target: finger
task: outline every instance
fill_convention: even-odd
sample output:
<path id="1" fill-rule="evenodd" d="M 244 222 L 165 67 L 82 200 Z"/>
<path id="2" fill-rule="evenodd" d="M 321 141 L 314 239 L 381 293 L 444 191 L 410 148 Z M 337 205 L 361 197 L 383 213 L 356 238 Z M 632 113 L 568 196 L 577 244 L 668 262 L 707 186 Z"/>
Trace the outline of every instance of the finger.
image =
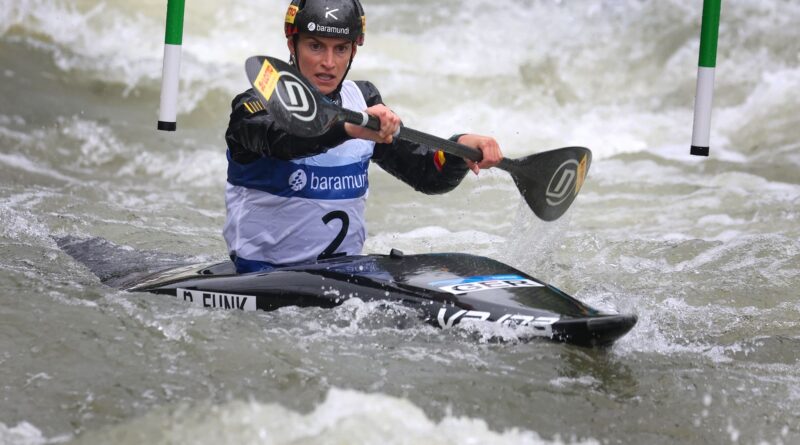
<path id="1" fill-rule="evenodd" d="M 382 118 L 382 122 L 387 130 L 388 131 L 392 130 L 398 125 L 399 119 L 394 113 L 387 109 L 383 114 Z"/>
<path id="2" fill-rule="evenodd" d="M 502 159 L 502 154 L 499 147 L 497 143 L 493 138 L 487 141 L 484 147 L 482 147 L 482 152 L 484 156 L 482 161 L 480 164 L 480 168 L 489 168 L 497 165 Z"/>
<path id="3" fill-rule="evenodd" d="M 488 164 L 490 164 L 491 160 L 491 152 L 489 148 L 484 142 L 478 145 L 479 150 L 481 151 L 482 157 L 481 161 L 477 164 L 482 168 L 488 168 Z"/>
<path id="4" fill-rule="evenodd" d="M 379 125 L 378 129 L 372 131 L 374 135 L 374 141 L 380 143 L 386 143 L 386 135 L 384 129 L 386 125 L 386 117 L 383 111 L 380 106 L 374 106 L 367 109 L 368 114 L 378 119 Z"/>
<path id="5" fill-rule="evenodd" d="M 391 142 L 399 127 L 399 117 L 389 110 L 387 109 L 384 114 L 382 119 L 381 134 L 385 139 L 387 143 Z"/>
<path id="6" fill-rule="evenodd" d="M 478 175 L 480 170 L 478 163 L 476 163 L 470 160 L 466 160 L 467 165 L 470 170 L 476 175 Z"/>

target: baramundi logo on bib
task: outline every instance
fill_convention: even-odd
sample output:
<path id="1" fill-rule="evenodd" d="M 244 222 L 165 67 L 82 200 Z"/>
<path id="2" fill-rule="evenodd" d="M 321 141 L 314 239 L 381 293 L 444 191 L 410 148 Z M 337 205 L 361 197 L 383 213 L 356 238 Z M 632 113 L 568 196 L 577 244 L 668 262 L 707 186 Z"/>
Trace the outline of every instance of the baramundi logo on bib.
<path id="1" fill-rule="evenodd" d="M 305 187 L 307 182 L 307 178 L 306 174 L 303 170 L 299 169 L 291 174 L 289 178 L 288 183 L 290 187 L 293 191 L 300 191 Z"/>
<path id="2" fill-rule="evenodd" d="M 354 191 L 364 189 L 367 185 L 367 173 L 344 175 L 319 175 L 312 171 L 309 178 L 304 170 L 298 169 L 289 176 L 288 184 L 293 191 L 300 191 L 304 189 L 308 186 L 311 191 Z"/>

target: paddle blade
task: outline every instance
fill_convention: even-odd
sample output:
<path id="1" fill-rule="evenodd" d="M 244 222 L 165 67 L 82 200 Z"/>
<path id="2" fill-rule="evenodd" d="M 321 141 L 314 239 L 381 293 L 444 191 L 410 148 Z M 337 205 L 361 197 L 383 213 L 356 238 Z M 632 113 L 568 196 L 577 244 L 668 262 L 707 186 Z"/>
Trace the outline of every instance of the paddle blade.
<path id="1" fill-rule="evenodd" d="M 309 82 L 292 66 L 276 58 L 264 56 L 254 56 L 247 59 L 245 66 L 248 79 L 259 96 L 269 113 L 280 127 L 289 133 L 309 137 L 319 136 L 328 131 L 336 122 L 338 118 L 338 107 L 332 104 Z"/>
<path id="2" fill-rule="evenodd" d="M 563 215 L 575 199 L 583 184 L 591 163 L 591 151 L 583 147 L 566 147 L 532 155 L 518 159 L 504 159 L 500 167 L 510 173 L 525 201 L 539 218 L 545 221 L 554 221 Z"/>

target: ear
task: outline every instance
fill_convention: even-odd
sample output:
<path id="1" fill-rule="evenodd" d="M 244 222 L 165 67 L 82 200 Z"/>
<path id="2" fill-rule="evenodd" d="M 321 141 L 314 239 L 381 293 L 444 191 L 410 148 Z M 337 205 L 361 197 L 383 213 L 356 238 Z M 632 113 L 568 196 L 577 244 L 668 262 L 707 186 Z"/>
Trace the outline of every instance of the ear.
<path id="1" fill-rule="evenodd" d="M 287 40 L 287 46 L 292 56 L 295 56 L 294 51 L 295 53 L 295 48 L 293 42 L 293 37 L 288 37 Z"/>
<path id="2" fill-rule="evenodd" d="M 357 52 L 357 46 L 354 42 L 352 46 L 351 61 L 354 59 Z"/>

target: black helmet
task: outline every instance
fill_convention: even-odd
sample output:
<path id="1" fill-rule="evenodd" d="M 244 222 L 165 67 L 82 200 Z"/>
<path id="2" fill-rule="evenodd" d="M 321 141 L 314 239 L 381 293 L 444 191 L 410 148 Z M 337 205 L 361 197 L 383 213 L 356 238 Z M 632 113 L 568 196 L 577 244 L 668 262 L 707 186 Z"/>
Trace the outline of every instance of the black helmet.
<path id="1" fill-rule="evenodd" d="M 285 34 L 287 38 L 302 32 L 327 37 L 345 38 L 359 45 L 363 45 L 365 30 L 365 15 L 359 0 L 292 0 L 285 17 Z"/>

